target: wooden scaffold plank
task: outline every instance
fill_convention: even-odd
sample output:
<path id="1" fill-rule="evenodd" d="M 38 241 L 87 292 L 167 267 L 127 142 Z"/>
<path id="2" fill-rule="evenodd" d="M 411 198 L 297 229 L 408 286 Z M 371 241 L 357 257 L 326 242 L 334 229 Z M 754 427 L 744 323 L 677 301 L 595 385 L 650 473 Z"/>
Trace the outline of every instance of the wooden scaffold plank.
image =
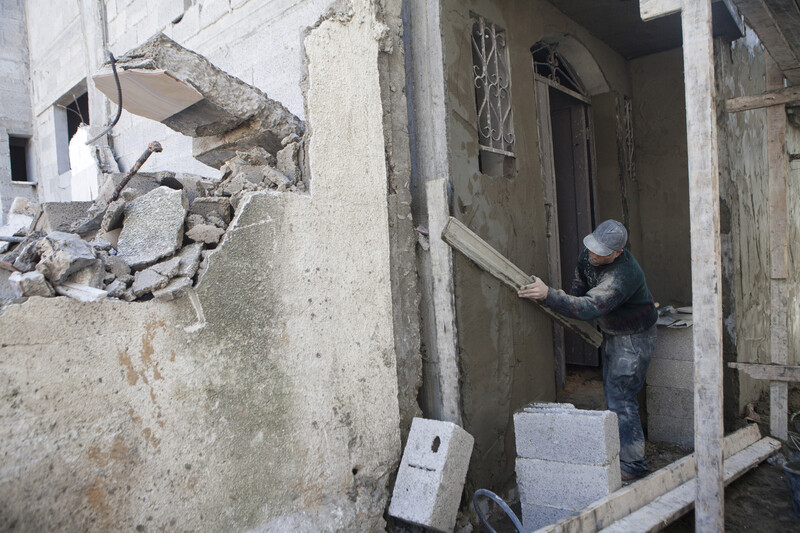
<path id="1" fill-rule="evenodd" d="M 516 291 L 522 286 L 533 282 L 533 277 L 526 274 L 457 219 L 451 217 L 442 235 L 442 239 L 475 263 L 481 268 Z M 552 319 L 573 332 L 588 344 L 598 349 L 603 339 L 602 334 L 586 322 L 568 318 L 558 314 L 541 304 L 532 300 L 526 300 L 534 305 Z"/>

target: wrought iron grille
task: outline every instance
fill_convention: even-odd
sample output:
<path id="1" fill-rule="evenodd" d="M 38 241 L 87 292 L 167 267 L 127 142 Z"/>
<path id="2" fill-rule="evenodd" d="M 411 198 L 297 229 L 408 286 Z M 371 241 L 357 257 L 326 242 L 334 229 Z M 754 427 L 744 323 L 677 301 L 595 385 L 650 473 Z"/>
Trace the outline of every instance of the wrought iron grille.
<path id="1" fill-rule="evenodd" d="M 539 75 L 561 86 L 574 91 L 584 96 L 587 96 L 587 91 L 582 81 L 569 63 L 560 53 L 557 44 L 540 41 L 534 45 L 531 49 L 534 65 L 534 71 Z"/>
<path id="2" fill-rule="evenodd" d="M 512 118 L 509 68 L 505 31 L 483 17 L 472 13 L 474 22 L 472 32 L 473 72 L 478 120 L 478 130 L 479 142 L 482 149 L 512 157 L 515 139 Z"/>

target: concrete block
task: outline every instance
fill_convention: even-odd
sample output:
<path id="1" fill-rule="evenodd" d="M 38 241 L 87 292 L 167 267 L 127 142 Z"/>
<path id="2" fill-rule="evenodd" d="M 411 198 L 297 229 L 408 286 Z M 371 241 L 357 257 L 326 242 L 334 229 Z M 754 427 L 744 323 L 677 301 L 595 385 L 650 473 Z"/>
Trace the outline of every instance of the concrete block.
<path id="1" fill-rule="evenodd" d="M 389 515 L 408 522 L 439 531 L 453 531 L 474 441 L 473 437 L 456 425 L 448 422 L 414 418 L 399 469 L 389 509 Z"/>
<path id="2" fill-rule="evenodd" d="M 576 510 L 548 506 L 522 502 L 521 504 L 522 518 L 522 522 L 526 532 L 532 532 L 543 527 L 554 523 L 568 516 L 576 514 Z"/>
<path id="3" fill-rule="evenodd" d="M 667 387 L 652 386 L 648 385 L 646 388 L 647 400 L 647 409 L 648 415 L 653 414 L 665 415 L 680 418 L 693 418 L 694 408 L 694 394 L 692 390 Z"/>
<path id="4" fill-rule="evenodd" d="M 522 411 L 514 414 L 514 426 L 516 441 L 517 457 L 531 458 L 587 465 L 607 465 L 618 457 L 620 446 L 617 415 L 610 411 L 593 411 L 573 409 L 540 409 L 536 411 Z"/>
<path id="5" fill-rule="evenodd" d="M 575 408 L 574 404 L 565 403 L 539 402 L 541 403 L 534 403 L 530 405 L 523 408 L 523 411 L 530 412 L 535 412 L 542 409 L 570 409 L 574 410 Z"/>
<path id="6" fill-rule="evenodd" d="M 647 385 L 693 390 L 694 386 L 693 373 L 694 369 L 694 365 L 693 361 L 685 361 L 670 359 L 659 359 L 653 358 L 650 363 L 647 373 L 646 380 Z"/>
<path id="7" fill-rule="evenodd" d="M 648 432 L 647 439 L 655 442 L 667 442 L 680 445 L 690 449 L 694 448 L 694 419 L 674 417 L 666 415 L 648 414 L 647 422 L 648 428 Z"/>
<path id="8" fill-rule="evenodd" d="M 618 458 L 605 466 L 584 465 L 536 459 L 517 458 L 516 463 L 517 481 L 520 493 L 520 501 L 553 507 L 581 509 L 621 487 L 620 467 Z"/>
<path id="9" fill-rule="evenodd" d="M 673 328 L 659 327 L 657 343 L 654 349 L 653 358 L 670 359 L 686 361 L 693 361 L 693 328 Z"/>

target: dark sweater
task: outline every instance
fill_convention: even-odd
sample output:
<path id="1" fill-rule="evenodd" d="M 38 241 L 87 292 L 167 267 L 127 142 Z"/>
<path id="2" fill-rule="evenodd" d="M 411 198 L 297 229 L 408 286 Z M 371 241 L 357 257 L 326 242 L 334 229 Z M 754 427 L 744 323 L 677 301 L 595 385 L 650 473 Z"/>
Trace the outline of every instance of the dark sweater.
<path id="1" fill-rule="evenodd" d="M 597 319 L 597 323 L 603 332 L 612 335 L 626 335 L 643 332 L 655 324 L 658 317 L 652 296 L 647 287 L 643 271 L 631 253 L 626 250 L 612 263 L 595 267 L 589 261 L 588 251 L 584 248 L 579 257 L 570 295 L 561 290 L 550 288 L 545 303 L 555 311 L 566 316 L 587 321 Z"/>

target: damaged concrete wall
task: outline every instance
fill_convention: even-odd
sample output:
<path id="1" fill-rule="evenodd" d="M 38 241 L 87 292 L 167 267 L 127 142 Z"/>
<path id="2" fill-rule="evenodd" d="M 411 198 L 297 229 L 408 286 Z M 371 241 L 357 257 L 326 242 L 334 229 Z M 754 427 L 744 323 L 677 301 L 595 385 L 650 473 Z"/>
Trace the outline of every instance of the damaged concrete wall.
<path id="1" fill-rule="evenodd" d="M 251 0 L 167 0 L 156 2 L 149 0 L 86 0 L 67 4 L 53 0 L 26 0 L 32 47 L 30 51 L 35 122 L 34 148 L 42 179 L 41 200 L 46 201 L 69 201 L 69 173 L 65 171 L 64 147 L 58 133 L 63 128 L 64 113 L 58 106 L 71 102 L 71 94 L 89 90 L 92 125 L 106 124 L 115 115 L 117 109 L 86 80 L 106 58 L 101 54 L 104 45 L 118 57 L 161 31 L 180 44 L 204 56 L 223 70 L 258 88 L 282 103 L 299 117 L 305 118 L 302 88 L 306 74 L 303 45 L 304 28 L 313 26 L 327 14 L 334 0 L 295 0 L 278 5 Z M 124 112 L 112 133 L 110 143 L 121 170 L 128 170 L 151 141 L 159 141 L 165 150 L 149 159 L 142 171 L 168 170 L 216 178 L 220 173 L 192 158 L 192 140 L 171 130 L 162 124 Z M 100 59 L 94 67 L 89 52 Z"/>
<path id="2" fill-rule="evenodd" d="M 762 108 L 738 113 L 725 113 L 719 121 L 721 217 L 721 230 L 723 261 L 724 353 L 726 361 L 770 363 L 769 343 L 770 339 L 769 194 L 766 111 Z M 746 37 L 729 44 L 716 43 L 715 52 L 719 99 L 759 94 L 765 91 L 765 52 L 754 32 L 749 31 Z M 725 369 L 726 418 L 736 414 L 748 403 L 756 400 L 769 387 L 767 382 L 755 380 L 742 373 L 737 374 Z"/>
<path id="3" fill-rule="evenodd" d="M 28 182 L 12 182 L 11 175 L 9 137 L 16 137 L 21 140 L 28 140 L 33 134 L 30 93 L 28 86 L 29 73 L 27 36 L 23 0 L 1 0 L 0 5 L 0 19 L 3 23 L 0 27 L 0 226 L 7 222 L 6 217 L 15 196 L 33 200 L 37 197 L 35 172 L 32 166 L 28 166 Z"/>
<path id="4" fill-rule="evenodd" d="M 22 305 L 11 305 L 0 319 L 0 378 L 7 393 L 0 409 L 4 429 L 0 444 L 5 461 L 0 480 L 3 528 L 100 530 L 110 528 L 156 530 L 378 530 L 384 527 L 382 516 L 388 497 L 387 481 L 401 455 L 390 257 L 390 234 L 380 59 L 382 25 L 375 20 L 374 4 L 364 0 L 313 30 L 305 40 L 308 63 L 307 113 L 311 194 L 255 193 L 243 200 L 224 240 L 209 258 L 209 267 L 194 296 L 170 302 L 82 304 L 65 298 L 32 298 Z"/>
<path id="5" fill-rule="evenodd" d="M 630 93 L 624 60 L 548 3 L 541 1 L 520 1 L 506 2 L 479 0 L 464 2 L 445 0 L 441 8 L 448 114 L 447 124 L 449 168 L 453 189 L 453 214 L 524 271 L 548 278 L 548 264 L 544 207 L 530 47 L 547 36 L 570 34 L 589 49 L 612 89 Z M 511 414 L 523 404 L 536 400 L 553 400 L 555 393 L 552 329 L 551 321 L 523 302 L 514 293 L 459 254 L 455 255 L 455 292 L 464 427 L 475 437 L 475 447 L 468 477 L 468 487 L 501 487 L 513 473 L 514 441 Z M 471 10 L 506 30 L 508 37 L 516 157 L 514 177 L 493 177 L 480 173 L 471 40 L 472 25 Z"/>

